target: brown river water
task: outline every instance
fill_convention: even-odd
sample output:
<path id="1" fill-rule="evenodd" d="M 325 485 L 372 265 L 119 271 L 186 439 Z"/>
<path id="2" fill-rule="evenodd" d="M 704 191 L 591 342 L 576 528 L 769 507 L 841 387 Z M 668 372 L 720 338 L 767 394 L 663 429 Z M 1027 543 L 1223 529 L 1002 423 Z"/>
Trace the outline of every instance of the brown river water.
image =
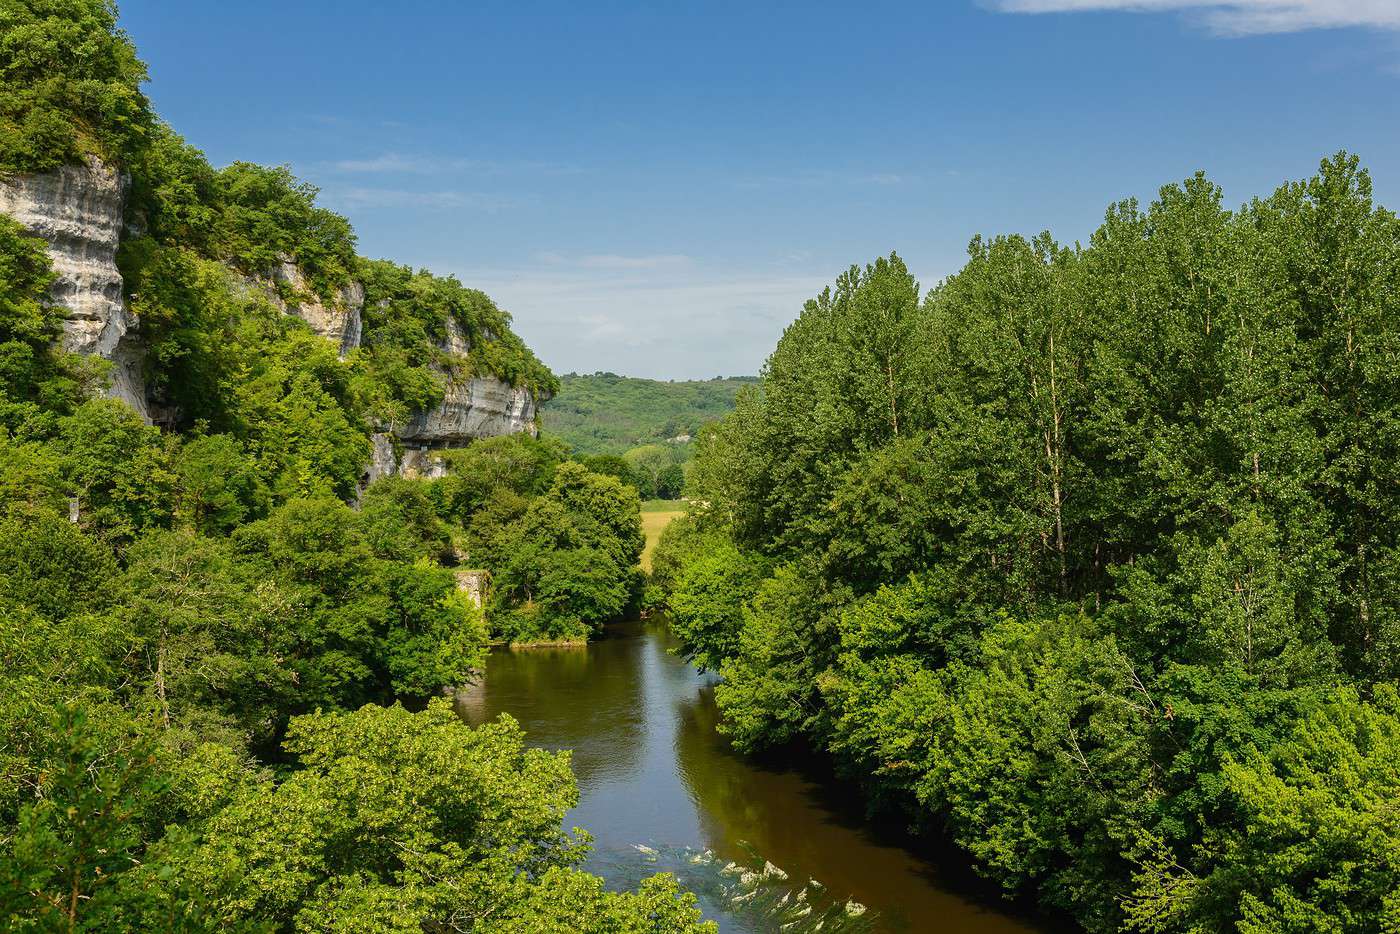
<path id="1" fill-rule="evenodd" d="M 967 895 L 965 867 L 950 873 L 933 857 L 919 854 L 900 834 L 868 822 L 855 792 L 811 770 L 756 762 L 733 752 L 717 730 L 712 681 L 669 651 L 673 644 L 662 622 L 610 626 L 606 637 L 583 647 L 493 651 L 483 681 L 458 693 L 458 711 L 470 723 L 480 723 L 507 712 L 521 723 L 532 746 L 571 750 L 581 798 L 565 824 L 585 828 L 594 836 L 594 850 L 586 867 L 619 888 L 630 887 L 652 872 L 669 870 L 700 895 L 701 906 L 726 934 L 758 934 L 778 927 L 753 901 L 734 903 L 736 871 L 720 872 L 729 861 L 756 870 L 768 862 L 784 871 L 787 880 L 772 879 L 769 902 L 807 886 L 815 908 L 841 913 L 850 930 L 881 932 L 1030 932 L 1039 930 L 985 898 Z M 854 920 L 843 909 L 848 899 L 868 908 Z"/>

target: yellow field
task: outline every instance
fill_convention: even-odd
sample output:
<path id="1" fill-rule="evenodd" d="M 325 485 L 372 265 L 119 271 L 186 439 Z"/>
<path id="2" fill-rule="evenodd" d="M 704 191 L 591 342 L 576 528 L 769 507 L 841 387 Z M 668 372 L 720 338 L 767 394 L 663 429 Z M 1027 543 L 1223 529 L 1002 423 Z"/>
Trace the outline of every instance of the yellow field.
<path id="1" fill-rule="evenodd" d="M 644 570 L 651 572 L 651 557 L 657 545 L 662 532 L 672 521 L 684 514 L 684 510 L 673 510 L 671 511 L 644 511 L 641 515 L 642 525 L 646 540 L 645 546 L 641 558 L 641 565 Z"/>

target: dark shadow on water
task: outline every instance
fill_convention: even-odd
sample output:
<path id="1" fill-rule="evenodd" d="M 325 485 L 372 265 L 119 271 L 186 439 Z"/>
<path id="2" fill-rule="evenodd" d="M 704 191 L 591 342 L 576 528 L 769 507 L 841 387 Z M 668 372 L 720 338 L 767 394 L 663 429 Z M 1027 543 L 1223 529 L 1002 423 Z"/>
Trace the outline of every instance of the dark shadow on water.
<path id="1" fill-rule="evenodd" d="M 775 781 L 795 785 L 810 811 L 821 815 L 821 822 L 865 840 L 874 847 L 902 850 L 915 858 L 908 868 L 932 887 L 957 893 L 962 898 L 987 912 L 1013 917 L 1043 932 L 1081 930 L 1068 919 L 1046 919 L 1030 899 L 1008 900 L 1001 887 L 977 873 L 967 853 L 944 834 L 941 825 L 916 826 L 918 817 L 888 802 L 882 805 L 865 793 L 858 780 L 841 776 L 829 756 L 800 742 L 747 755 L 735 751 L 722 734 L 713 732 L 720 754 L 740 759 L 748 769 L 773 776 Z M 713 711 L 698 727 L 701 733 L 719 722 L 710 687 L 697 707 L 709 705 Z"/>

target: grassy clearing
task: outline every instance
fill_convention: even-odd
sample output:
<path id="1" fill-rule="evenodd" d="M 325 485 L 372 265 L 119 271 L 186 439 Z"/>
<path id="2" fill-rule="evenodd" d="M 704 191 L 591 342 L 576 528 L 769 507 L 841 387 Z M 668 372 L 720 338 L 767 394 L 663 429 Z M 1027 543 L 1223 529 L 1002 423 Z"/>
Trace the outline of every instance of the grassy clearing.
<path id="1" fill-rule="evenodd" d="M 684 508 L 674 508 L 664 510 L 648 509 L 649 503 L 643 506 L 641 518 L 646 541 L 640 561 L 643 569 L 649 573 L 651 569 L 651 558 L 663 531 L 672 521 L 684 514 Z M 683 504 L 677 502 L 668 505 L 679 507 Z M 667 501 L 651 501 L 663 503 Z"/>
<path id="2" fill-rule="evenodd" d="M 684 500 L 678 500 L 653 499 L 641 502 L 641 513 L 668 513 L 684 511 L 685 505 Z"/>

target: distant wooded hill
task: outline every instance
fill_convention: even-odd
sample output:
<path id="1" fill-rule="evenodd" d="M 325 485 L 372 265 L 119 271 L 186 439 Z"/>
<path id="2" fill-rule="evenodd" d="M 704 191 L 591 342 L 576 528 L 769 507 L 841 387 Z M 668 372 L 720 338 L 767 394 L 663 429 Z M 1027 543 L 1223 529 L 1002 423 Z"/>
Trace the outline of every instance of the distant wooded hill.
<path id="1" fill-rule="evenodd" d="M 620 376 L 612 373 L 587 374 L 568 374 L 560 378 L 560 392 L 542 408 L 542 430 L 569 443 L 581 454 L 623 454 L 636 446 L 680 438 L 694 433 L 702 424 L 722 417 L 733 408 L 735 396 L 741 387 L 756 383 L 756 377 L 736 377 L 689 381 L 661 381 Z"/>

